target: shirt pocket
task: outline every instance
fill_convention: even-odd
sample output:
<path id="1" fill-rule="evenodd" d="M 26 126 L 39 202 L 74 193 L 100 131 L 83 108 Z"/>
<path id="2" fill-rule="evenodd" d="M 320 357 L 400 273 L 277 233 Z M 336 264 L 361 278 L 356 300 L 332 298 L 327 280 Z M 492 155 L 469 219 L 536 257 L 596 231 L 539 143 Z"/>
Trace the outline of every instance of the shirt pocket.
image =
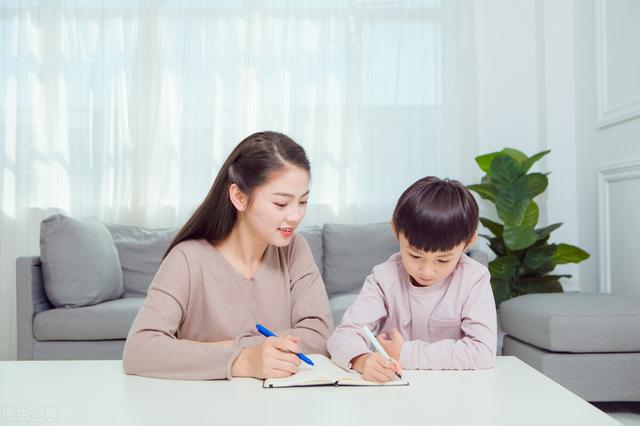
<path id="1" fill-rule="evenodd" d="M 433 342 L 445 339 L 452 339 L 457 340 L 462 338 L 461 321 L 460 319 L 448 319 L 430 318 L 428 325 L 430 332 L 432 342 Z"/>

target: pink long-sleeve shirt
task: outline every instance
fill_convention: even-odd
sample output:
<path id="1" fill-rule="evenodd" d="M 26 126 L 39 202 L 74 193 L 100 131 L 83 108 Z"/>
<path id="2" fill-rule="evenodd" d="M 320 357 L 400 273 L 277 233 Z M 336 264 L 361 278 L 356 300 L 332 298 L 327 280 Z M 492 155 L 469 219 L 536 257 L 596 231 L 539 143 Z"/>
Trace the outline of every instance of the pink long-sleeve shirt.
<path id="1" fill-rule="evenodd" d="M 327 348 L 334 362 L 346 369 L 351 368 L 351 360 L 357 356 L 370 351 L 367 339 L 361 328 L 365 326 L 377 334 L 397 328 L 404 339 L 399 360 L 406 369 L 481 369 L 494 367 L 497 342 L 496 308 L 487 268 L 463 254 L 453 272 L 442 281 L 427 287 L 414 287 L 398 253 L 393 255 L 385 262 L 373 268 L 372 274 L 368 276 L 356 300 L 345 313 L 341 323 L 328 340 Z"/>

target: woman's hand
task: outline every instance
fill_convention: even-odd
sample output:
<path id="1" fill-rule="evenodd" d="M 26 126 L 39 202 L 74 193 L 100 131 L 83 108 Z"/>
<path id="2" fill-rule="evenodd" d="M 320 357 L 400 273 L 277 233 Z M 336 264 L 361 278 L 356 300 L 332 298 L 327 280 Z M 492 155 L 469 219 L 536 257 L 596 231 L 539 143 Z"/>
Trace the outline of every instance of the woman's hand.
<path id="1" fill-rule="evenodd" d="M 396 373 L 401 372 L 402 368 L 398 361 L 391 359 L 391 360 L 384 358 L 381 354 L 371 352 L 362 354 L 352 359 L 351 362 L 353 369 L 361 373 L 364 380 L 384 383 L 393 380 L 397 378 Z"/>
<path id="2" fill-rule="evenodd" d="M 256 346 L 243 349 L 233 365 L 231 370 L 232 376 L 241 377 L 254 377 L 263 379 L 268 378 L 278 378 L 287 377 L 297 372 L 301 361 L 296 355 L 300 350 L 299 346 L 300 338 L 296 336 L 282 336 L 280 337 L 268 337 L 260 344 Z"/>

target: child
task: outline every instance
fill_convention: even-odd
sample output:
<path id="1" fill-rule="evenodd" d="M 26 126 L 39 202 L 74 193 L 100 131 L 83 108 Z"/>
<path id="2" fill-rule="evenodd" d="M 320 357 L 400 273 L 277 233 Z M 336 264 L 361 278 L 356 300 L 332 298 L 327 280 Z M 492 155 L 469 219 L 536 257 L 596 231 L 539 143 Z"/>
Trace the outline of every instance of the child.
<path id="1" fill-rule="evenodd" d="M 335 363 L 347 369 L 351 368 L 361 373 L 366 380 L 382 382 L 394 379 L 402 367 L 410 369 L 481 369 L 493 367 L 495 363 L 497 336 L 496 309 L 487 268 L 463 254 L 477 239 L 478 205 L 470 192 L 460 182 L 433 177 L 426 177 L 417 181 L 402 194 L 393 213 L 392 225 L 400 244 L 400 252 L 393 255 L 385 262 L 374 267 L 372 274 L 367 277 L 357 299 L 344 314 L 342 321 L 327 342 L 327 349 Z M 362 329 L 364 325 L 373 331 L 392 361 L 386 360 L 382 355 L 370 351 L 368 341 Z"/>

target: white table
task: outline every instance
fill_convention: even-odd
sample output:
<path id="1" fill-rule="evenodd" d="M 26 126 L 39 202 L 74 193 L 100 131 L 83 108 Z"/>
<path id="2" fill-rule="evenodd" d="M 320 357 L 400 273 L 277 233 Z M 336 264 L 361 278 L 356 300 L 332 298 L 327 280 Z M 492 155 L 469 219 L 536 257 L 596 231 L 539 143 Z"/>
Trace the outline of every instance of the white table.
<path id="1" fill-rule="evenodd" d="M 124 375 L 120 361 L 14 361 L 0 362 L 0 425 L 16 423 L 21 424 L 98 425 L 271 425 L 378 425 L 393 426 L 416 425 L 536 425 L 574 424 L 583 426 L 620 424 L 610 417 L 514 357 L 498 357 L 496 368 L 482 371 L 405 371 L 404 375 L 411 383 L 405 387 L 324 387 L 288 389 L 263 389 L 258 379 L 235 379 L 231 381 L 182 381 L 153 379 Z"/>

